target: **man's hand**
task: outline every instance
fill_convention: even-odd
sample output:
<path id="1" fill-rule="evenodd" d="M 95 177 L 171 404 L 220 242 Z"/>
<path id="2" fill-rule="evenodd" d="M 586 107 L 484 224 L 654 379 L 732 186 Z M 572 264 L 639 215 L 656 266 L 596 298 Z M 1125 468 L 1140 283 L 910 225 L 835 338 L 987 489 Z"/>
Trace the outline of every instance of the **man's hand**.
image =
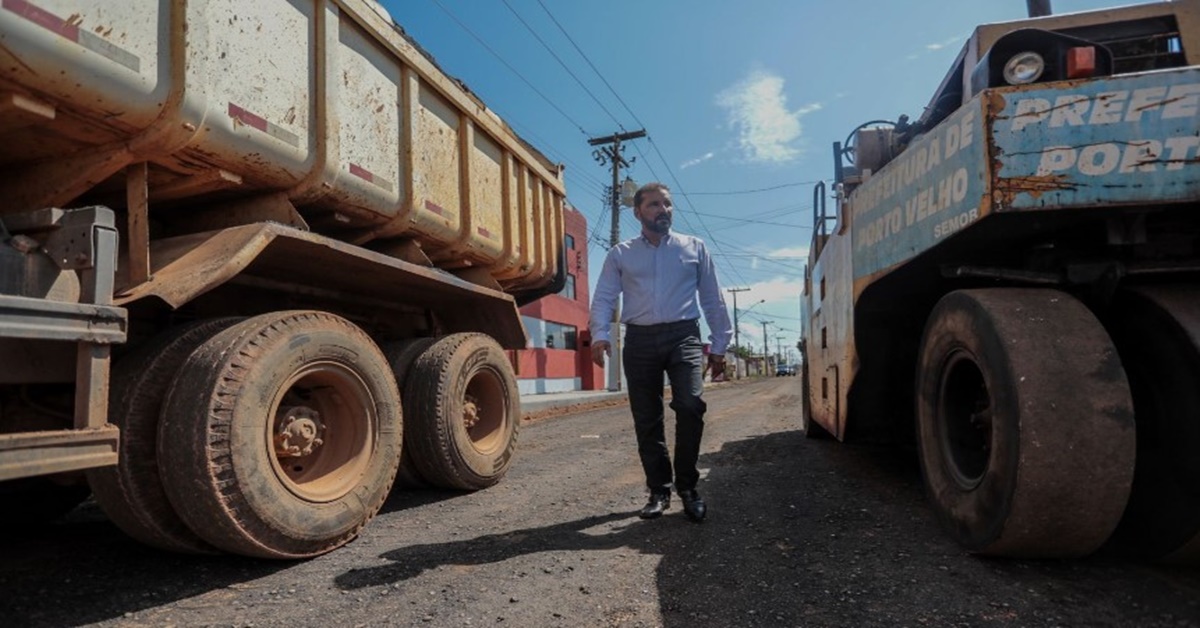
<path id="1" fill-rule="evenodd" d="M 604 366 L 605 358 L 610 352 L 610 343 L 607 341 L 593 341 L 591 347 L 593 362 L 599 366 Z"/>
<path id="2" fill-rule="evenodd" d="M 716 382 L 724 381 L 725 367 L 725 355 L 719 355 L 709 354 L 708 359 L 708 366 L 711 371 L 712 375 L 711 381 Z"/>

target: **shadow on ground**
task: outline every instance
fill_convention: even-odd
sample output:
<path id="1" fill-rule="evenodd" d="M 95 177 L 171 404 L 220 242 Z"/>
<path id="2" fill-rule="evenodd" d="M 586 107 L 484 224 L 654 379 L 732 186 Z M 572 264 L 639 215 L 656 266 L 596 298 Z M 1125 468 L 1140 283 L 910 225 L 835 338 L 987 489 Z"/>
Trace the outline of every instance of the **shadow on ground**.
<path id="1" fill-rule="evenodd" d="M 708 521 L 697 527 L 677 513 L 655 521 L 640 521 L 632 512 L 594 513 L 567 522 L 490 534 L 454 542 L 402 547 L 381 554 L 390 564 L 347 571 L 335 579 L 345 591 L 400 583 L 440 567 L 484 565 L 542 552 L 626 549 L 661 557 L 655 574 L 661 623 L 666 626 L 725 625 L 751 626 L 798 625 L 994 624 L 1013 625 L 1080 623 L 1092 625 L 1152 624 L 1190 626 L 1200 619 L 1196 593 L 1200 588 L 1200 572 L 1133 565 L 1101 559 L 1066 561 L 987 560 L 966 555 L 943 535 L 924 500 L 919 470 L 911 451 L 806 440 L 801 433 L 789 430 L 730 443 L 700 461 L 711 470 L 701 488 L 713 507 Z"/>
<path id="2" fill-rule="evenodd" d="M 230 589 L 230 599 L 247 584 L 298 565 L 299 561 L 258 560 L 226 555 L 196 556 L 159 551 L 134 541 L 110 523 L 97 505 L 90 500 L 63 518 L 43 526 L 0 534 L 0 624 L 8 626 L 59 626 L 82 625 L 121 618 L 131 614 L 214 592 L 220 605 L 221 589 Z M 381 512 L 395 512 L 458 497 L 462 492 L 426 490 L 396 491 L 390 495 Z"/>

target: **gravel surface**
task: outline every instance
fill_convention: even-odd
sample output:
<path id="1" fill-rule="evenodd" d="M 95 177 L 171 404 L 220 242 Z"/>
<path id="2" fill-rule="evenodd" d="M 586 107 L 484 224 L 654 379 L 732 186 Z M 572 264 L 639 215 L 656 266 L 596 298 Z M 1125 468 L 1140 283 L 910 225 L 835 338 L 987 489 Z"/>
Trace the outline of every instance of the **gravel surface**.
<path id="1" fill-rule="evenodd" d="M 870 626 L 1200 626 L 1200 570 L 1135 564 L 1101 556 L 1075 561 L 988 560 L 966 555 L 943 536 L 924 499 L 914 452 L 806 440 L 798 431 L 799 380 L 785 377 L 721 385 L 706 392 L 710 410 L 701 465 L 705 476 L 699 489 L 711 506 L 708 521 L 697 526 L 686 519 L 677 499 L 663 519 L 642 522 L 635 515 L 645 496 L 627 407 L 618 406 L 540 420 L 523 425 L 517 460 L 504 483 L 479 493 L 424 491 L 395 493 L 357 541 L 324 557 L 302 562 L 269 562 L 224 556 L 196 557 L 167 554 L 142 547 L 119 533 L 94 506 L 85 505 L 63 520 L 31 533 L 0 539 L 0 622 L 7 626 Z"/>

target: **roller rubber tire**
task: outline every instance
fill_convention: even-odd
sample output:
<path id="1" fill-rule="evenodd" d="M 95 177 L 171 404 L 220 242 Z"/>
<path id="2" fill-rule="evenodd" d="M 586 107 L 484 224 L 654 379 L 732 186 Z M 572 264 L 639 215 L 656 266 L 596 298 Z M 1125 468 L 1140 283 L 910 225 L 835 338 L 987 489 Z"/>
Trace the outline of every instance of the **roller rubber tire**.
<path id="1" fill-rule="evenodd" d="M 1102 545 L 1117 525 L 1128 498 L 1133 473 L 1135 444 L 1132 402 L 1124 371 L 1108 335 L 1083 304 L 1061 291 L 1029 289 L 958 290 L 943 297 L 930 315 L 922 341 L 917 380 L 918 443 L 925 485 L 932 504 L 947 531 L 966 549 L 977 554 L 1017 557 L 1082 556 Z"/>
<path id="2" fill-rule="evenodd" d="M 1193 564 L 1200 562 L 1200 454 L 1200 358 L 1200 290 L 1192 286 L 1147 286 L 1121 292 L 1117 298 L 1110 327 L 1129 376 L 1137 422 L 1137 461 L 1131 497 L 1123 518 L 1111 541 L 1118 552 L 1144 559 Z"/>

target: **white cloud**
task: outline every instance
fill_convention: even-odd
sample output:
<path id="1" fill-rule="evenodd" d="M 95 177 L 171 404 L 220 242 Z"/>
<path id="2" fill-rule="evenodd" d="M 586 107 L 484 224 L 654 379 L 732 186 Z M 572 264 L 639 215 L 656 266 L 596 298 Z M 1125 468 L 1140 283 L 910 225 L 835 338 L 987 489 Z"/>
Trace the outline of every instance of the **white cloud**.
<path id="1" fill-rule="evenodd" d="M 771 306 L 787 306 L 786 308 L 799 309 L 799 299 L 803 286 L 802 279 L 794 278 L 777 277 L 768 281 L 751 284 L 749 292 L 740 294 L 739 297 L 749 297 L 745 302 L 754 303 L 760 300 L 766 300 L 759 308 L 776 309 Z M 797 312 L 787 315 L 793 318 L 797 316 Z"/>
<path id="2" fill-rule="evenodd" d="M 807 245 L 801 246 L 780 248 L 757 254 L 749 258 L 750 270 L 756 270 L 762 268 L 764 259 L 769 258 L 775 262 L 794 265 L 798 267 L 802 265 L 807 259 L 809 249 Z M 772 264 L 772 261 L 767 261 L 768 264 Z M 779 268 L 776 264 L 775 268 Z"/>
<path id="3" fill-rule="evenodd" d="M 808 257 L 809 246 L 805 245 L 804 246 L 788 247 L 772 250 L 764 254 L 767 257 L 796 258 L 804 259 Z"/>
<path id="4" fill-rule="evenodd" d="M 775 342 L 775 336 L 779 334 L 781 329 L 796 330 L 800 329 L 802 323 L 797 320 L 799 316 L 799 300 L 803 285 L 802 279 L 778 277 L 771 280 L 751 284 L 748 291 L 738 293 L 738 325 L 740 336 L 739 341 L 744 346 L 761 347 L 763 335 L 762 321 L 773 321 L 767 327 L 767 334 L 773 349 Z M 796 336 L 789 331 L 786 336 Z"/>
<path id="5" fill-rule="evenodd" d="M 710 151 L 700 157 L 686 161 L 680 166 L 680 169 L 686 169 L 704 162 L 713 158 L 715 153 Z"/>
<path id="6" fill-rule="evenodd" d="M 738 133 L 738 144 L 746 158 L 753 162 L 781 163 L 795 159 L 801 152 L 795 145 L 802 133 L 801 117 L 821 108 L 820 103 L 812 103 L 790 112 L 787 107 L 787 98 L 784 92 L 784 80 L 779 76 L 763 71 L 755 71 L 740 82 L 720 92 L 716 98 L 716 103 L 727 110 L 729 121 Z"/>
<path id="7" fill-rule="evenodd" d="M 928 44 L 924 47 L 930 51 L 935 51 L 940 50 L 954 43 L 960 39 L 960 37 L 956 36 L 943 41 Z"/>

